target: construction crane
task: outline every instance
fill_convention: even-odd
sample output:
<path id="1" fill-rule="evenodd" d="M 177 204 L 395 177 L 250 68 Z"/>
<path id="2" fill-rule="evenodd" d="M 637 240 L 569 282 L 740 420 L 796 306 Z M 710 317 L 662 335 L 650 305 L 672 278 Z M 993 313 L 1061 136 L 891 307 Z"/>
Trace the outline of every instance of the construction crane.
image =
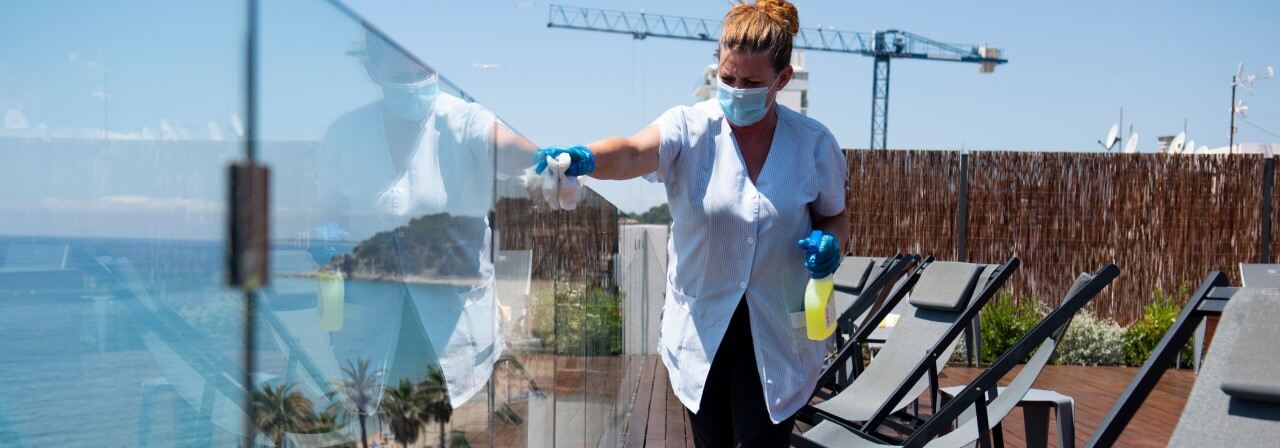
<path id="1" fill-rule="evenodd" d="M 795 37 L 793 48 L 807 50 L 856 54 L 874 58 L 872 90 L 871 127 L 870 149 L 885 149 L 887 145 L 890 63 L 894 59 L 915 59 L 974 63 L 979 64 L 981 73 L 992 73 L 996 65 L 1007 63 L 996 47 L 941 43 L 906 31 L 894 30 L 859 32 L 801 28 Z M 552 4 L 549 11 L 548 27 L 626 34 L 638 40 L 655 37 L 711 42 L 718 42 L 722 21 L 716 20 L 557 5 Z"/>

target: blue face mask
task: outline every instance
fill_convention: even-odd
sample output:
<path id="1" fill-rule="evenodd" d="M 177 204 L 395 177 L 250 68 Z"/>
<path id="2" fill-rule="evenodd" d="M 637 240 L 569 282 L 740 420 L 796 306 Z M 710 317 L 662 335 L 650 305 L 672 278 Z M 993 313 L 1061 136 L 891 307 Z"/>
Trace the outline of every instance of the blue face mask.
<path id="1" fill-rule="evenodd" d="M 385 107 L 398 118 L 408 121 L 421 121 L 426 118 L 439 92 L 438 78 L 435 74 L 426 79 L 413 83 L 381 83 Z"/>
<path id="2" fill-rule="evenodd" d="M 718 81 L 717 99 L 727 119 L 736 126 L 748 126 L 761 120 L 769 110 L 768 95 L 772 85 L 763 87 L 742 89 L 731 87 L 722 81 Z"/>

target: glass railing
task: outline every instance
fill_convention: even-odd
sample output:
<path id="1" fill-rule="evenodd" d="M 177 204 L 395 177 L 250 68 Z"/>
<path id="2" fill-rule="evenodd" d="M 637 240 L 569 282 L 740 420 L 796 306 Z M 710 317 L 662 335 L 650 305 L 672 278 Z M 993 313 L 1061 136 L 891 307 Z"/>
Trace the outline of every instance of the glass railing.
<path id="1" fill-rule="evenodd" d="M 226 446 L 240 443 L 245 395 L 240 385 L 243 310 L 238 292 L 224 287 L 225 163 L 243 157 L 245 2 L 209 1 L 190 3 L 134 2 L 6 2 L 0 9 L 0 192 L 0 446 Z"/>
<path id="2" fill-rule="evenodd" d="M 242 446 L 251 433 L 264 446 L 350 446 L 361 442 L 456 446 L 608 446 L 623 441 L 640 359 L 624 354 L 624 302 L 617 285 L 618 211 L 588 189 L 576 211 L 552 211 L 525 190 L 521 177 L 537 147 L 442 75 L 338 4 L 322 0 L 275 0 L 258 3 L 256 28 L 243 2 L 16 2 L 0 6 L 0 272 L 0 446 Z M 246 33 L 255 28 L 256 161 L 270 169 L 270 282 L 254 294 L 254 341 L 243 339 L 246 314 L 240 291 L 225 286 L 227 164 L 246 158 Z M 245 353 L 253 357 L 252 372 L 244 372 Z"/>

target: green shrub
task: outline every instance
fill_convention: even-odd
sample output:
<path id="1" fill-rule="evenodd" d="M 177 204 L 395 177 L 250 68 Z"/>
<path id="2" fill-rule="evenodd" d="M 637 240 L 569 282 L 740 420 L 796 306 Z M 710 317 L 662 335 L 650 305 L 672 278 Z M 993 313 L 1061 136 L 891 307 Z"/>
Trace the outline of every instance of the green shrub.
<path id="1" fill-rule="evenodd" d="M 1099 318 L 1092 311 L 1082 311 L 1073 318 L 1065 334 L 1059 342 L 1055 355 L 1054 363 L 1091 366 L 1102 365 L 1125 365 L 1126 359 L 1122 341 L 1125 330 L 1113 320 Z"/>
<path id="2" fill-rule="evenodd" d="M 1157 287 L 1153 293 L 1153 301 L 1144 307 L 1142 317 L 1136 322 L 1125 330 L 1122 339 L 1125 357 L 1130 366 L 1141 366 L 1151 354 L 1160 340 L 1176 320 L 1184 304 L 1183 300 L 1190 295 L 1190 289 L 1188 285 L 1182 284 L 1175 295 L 1166 294 L 1161 288 Z M 1178 356 L 1183 365 L 1191 365 L 1192 346 L 1189 341 Z"/>
<path id="3" fill-rule="evenodd" d="M 985 363 L 991 363 L 1029 332 L 1040 320 L 1045 315 L 1036 299 L 1025 297 L 1015 301 L 1011 293 L 1001 291 L 996 299 L 986 305 L 980 313 L 981 337 L 981 360 Z"/>
<path id="4" fill-rule="evenodd" d="M 542 348 L 549 352 L 566 355 L 604 356 L 621 354 L 623 341 L 622 326 L 622 294 L 610 292 L 600 288 L 589 288 L 585 290 L 572 290 L 555 293 L 553 300 L 538 299 L 534 301 L 530 316 L 534 323 L 533 335 L 542 340 Z"/>

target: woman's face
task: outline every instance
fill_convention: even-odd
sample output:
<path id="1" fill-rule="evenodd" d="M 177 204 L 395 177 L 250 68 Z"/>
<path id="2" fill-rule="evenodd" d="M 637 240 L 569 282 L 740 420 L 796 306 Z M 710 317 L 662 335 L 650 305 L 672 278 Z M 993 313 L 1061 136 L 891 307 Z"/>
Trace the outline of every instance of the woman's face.
<path id="1" fill-rule="evenodd" d="M 774 101 L 777 91 L 781 90 L 790 81 L 792 70 L 789 65 L 780 72 L 775 71 L 772 67 L 769 55 L 765 52 L 728 51 L 722 48 L 720 52 L 720 58 L 718 66 L 718 76 L 721 81 L 729 86 L 742 89 L 772 86 L 770 93 L 770 102 Z"/>

